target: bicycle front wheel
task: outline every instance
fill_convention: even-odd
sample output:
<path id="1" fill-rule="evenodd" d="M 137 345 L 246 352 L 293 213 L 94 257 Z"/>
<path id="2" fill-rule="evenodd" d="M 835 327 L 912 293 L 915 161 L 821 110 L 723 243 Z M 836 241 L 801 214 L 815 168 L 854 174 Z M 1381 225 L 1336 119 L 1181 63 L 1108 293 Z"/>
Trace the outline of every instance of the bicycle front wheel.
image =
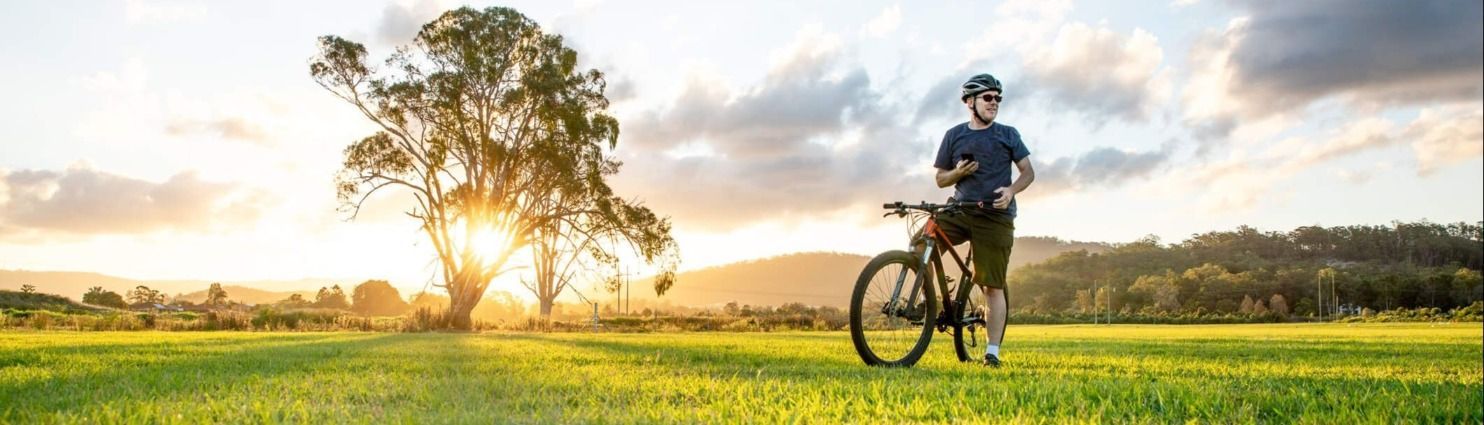
<path id="1" fill-rule="evenodd" d="M 931 274 L 919 270 L 919 265 L 915 257 L 906 251 L 889 251 L 879 255 L 870 261 L 859 277 L 853 293 L 850 308 L 850 325 L 852 341 L 858 354 L 867 365 L 893 367 L 910 367 L 920 359 L 928 347 L 937 315 L 934 290 Z M 915 297 L 909 292 L 921 272 L 923 279 Z"/>

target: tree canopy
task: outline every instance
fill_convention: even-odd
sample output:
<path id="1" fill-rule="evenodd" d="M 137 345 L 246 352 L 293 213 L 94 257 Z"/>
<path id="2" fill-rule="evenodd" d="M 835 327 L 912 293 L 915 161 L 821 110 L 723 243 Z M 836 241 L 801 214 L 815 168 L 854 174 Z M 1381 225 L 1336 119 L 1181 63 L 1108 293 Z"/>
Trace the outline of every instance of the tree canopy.
<path id="1" fill-rule="evenodd" d="M 618 121 L 606 113 L 605 81 L 601 72 L 577 69 L 577 53 L 563 44 L 562 36 L 543 33 L 536 23 L 512 9 L 496 7 L 479 10 L 466 7 L 447 12 L 423 26 L 411 45 L 401 47 L 378 67 L 370 64 L 365 46 L 336 36 L 320 37 L 318 55 L 311 61 L 310 74 L 318 84 L 362 113 L 379 130 L 345 149 L 344 167 L 337 179 L 338 194 L 344 206 L 354 214 L 371 194 L 391 187 L 410 193 L 415 202 L 406 214 L 419 222 L 435 253 L 443 275 L 439 285 L 450 293 L 449 311 L 457 327 L 469 326 L 469 315 L 496 276 L 512 271 L 511 255 L 532 245 L 542 230 L 567 225 L 587 226 L 593 220 L 615 222 L 626 229 L 621 235 L 648 260 L 676 258 L 668 222 L 638 205 L 613 196 L 602 179 L 616 171 L 619 164 L 604 155 L 617 145 Z M 673 264 L 657 279 L 656 290 L 661 293 L 673 282 Z"/>
<path id="2" fill-rule="evenodd" d="M 83 297 L 83 302 L 89 304 L 124 309 L 128 307 L 128 304 L 121 295 L 115 292 L 105 290 L 101 287 L 92 287 Z"/>
<path id="3" fill-rule="evenodd" d="M 398 290 L 385 280 L 368 280 L 356 286 L 353 290 L 352 297 L 352 311 L 365 315 L 386 316 L 391 316 L 403 314 L 409 309 L 408 303 L 403 300 Z"/>

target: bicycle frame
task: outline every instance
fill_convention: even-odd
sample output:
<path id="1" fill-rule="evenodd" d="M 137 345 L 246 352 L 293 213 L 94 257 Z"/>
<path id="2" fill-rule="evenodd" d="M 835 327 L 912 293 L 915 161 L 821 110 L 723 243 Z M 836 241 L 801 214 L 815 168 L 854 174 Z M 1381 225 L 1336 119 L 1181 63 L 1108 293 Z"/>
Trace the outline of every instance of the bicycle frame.
<path id="1" fill-rule="evenodd" d="M 967 265 L 966 259 L 973 254 L 971 247 L 963 258 L 958 254 L 950 240 L 938 224 L 935 215 L 928 217 L 920 237 L 914 239 L 909 247 L 909 252 L 915 252 L 916 245 L 920 242 L 924 246 L 918 270 L 927 271 L 930 265 L 932 272 L 936 275 L 943 308 L 935 322 L 940 332 L 953 323 L 947 322 L 948 318 L 959 317 L 959 312 L 955 305 L 953 289 L 958 289 L 956 284 L 952 289 L 948 286 L 950 279 L 944 269 L 941 251 L 937 250 L 937 245 L 942 245 L 959 268 L 961 275 L 958 285 L 971 281 L 972 274 Z M 927 273 L 919 271 L 914 281 L 905 306 L 915 306 L 922 282 Z M 899 276 L 891 299 L 893 304 L 898 298 L 904 283 L 906 270 L 904 269 Z M 885 311 L 892 311 L 893 305 L 888 305 Z"/>

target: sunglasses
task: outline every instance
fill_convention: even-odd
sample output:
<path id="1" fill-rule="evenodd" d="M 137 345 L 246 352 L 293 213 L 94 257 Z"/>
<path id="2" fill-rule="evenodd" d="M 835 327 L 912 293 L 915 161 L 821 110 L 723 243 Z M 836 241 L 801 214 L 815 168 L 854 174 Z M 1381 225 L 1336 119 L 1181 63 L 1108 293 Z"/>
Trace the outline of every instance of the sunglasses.
<path id="1" fill-rule="evenodd" d="M 1000 95 L 990 94 L 984 94 L 977 97 L 986 103 L 991 102 L 1002 102 L 1004 99 L 1004 97 Z"/>

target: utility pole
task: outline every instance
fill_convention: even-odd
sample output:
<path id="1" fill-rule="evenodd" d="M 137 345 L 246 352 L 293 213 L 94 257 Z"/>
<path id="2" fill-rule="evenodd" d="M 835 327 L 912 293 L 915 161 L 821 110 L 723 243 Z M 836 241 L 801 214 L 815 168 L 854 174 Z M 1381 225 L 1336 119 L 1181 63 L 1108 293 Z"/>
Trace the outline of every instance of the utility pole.
<path id="1" fill-rule="evenodd" d="M 1093 310 L 1092 314 L 1094 321 L 1095 326 L 1098 322 L 1098 318 L 1099 314 L 1097 311 L 1099 307 L 1098 303 L 1096 303 L 1096 294 L 1098 286 L 1098 281 L 1095 279 L 1093 283 L 1092 293 L 1090 294 L 1092 298 Z"/>
<path id="2" fill-rule="evenodd" d="M 1113 291 L 1110 285 L 1107 290 L 1106 296 L 1107 312 L 1108 316 L 1107 319 L 1106 324 L 1111 325 L 1112 315 L 1112 299 Z"/>
<path id="3" fill-rule="evenodd" d="M 625 289 L 625 300 L 624 309 L 626 313 L 630 312 L 631 302 L 631 290 L 630 273 L 629 268 L 626 264 L 624 273 Z"/>

